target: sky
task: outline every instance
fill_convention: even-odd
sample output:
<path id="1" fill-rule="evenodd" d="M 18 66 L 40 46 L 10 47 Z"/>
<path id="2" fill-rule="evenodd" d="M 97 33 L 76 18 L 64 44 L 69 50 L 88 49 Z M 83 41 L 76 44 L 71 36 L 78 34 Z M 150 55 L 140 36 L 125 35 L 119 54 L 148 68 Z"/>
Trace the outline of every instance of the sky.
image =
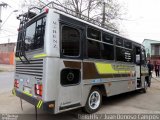
<path id="1" fill-rule="evenodd" d="M 10 5 L 6 8 L 2 8 L 1 15 L 2 13 L 1 18 L 2 22 L 1 25 L 2 27 L 1 28 L 2 30 L 0 32 L 0 43 L 15 42 L 17 38 L 17 30 L 19 25 L 19 21 L 16 18 L 16 16 L 20 13 L 18 12 L 12 12 L 15 10 L 19 10 L 20 6 L 19 5 L 19 1 L 21 0 L 0 0 L 0 4 L 2 2 L 4 2 L 8 4 Z"/>
<path id="2" fill-rule="evenodd" d="M 159 13 L 160 9 L 159 4 L 160 6 L 160 0 L 118 0 L 120 3 L 123 9 L 122 10 L 125 14 L 122 16 L 126 19 L 119 21 L 119 27 L 120 31 L 123 36 L 128 38 L 134 41 L 136 41 L 140 43 L 142 43 L 144 39 L 160 40 L 160 15 Z M 3 30 L 0 31 L 0 43 L 9 42 L 15 42 L 17 38 L 17 31 L 19 22 L 20 21 L 16 20 L 16 16 L 20 13 L 21 9 L 20 10 L 21 2 L 23 0 L 0 0 L 1 1 L 8 3 L 10 6 L 2 9 L 2 25 L 3 23 L 10 14 L 10 16 L 2 27 Z M 13 13 L 13 10 L 19 10 L 19 12 L 15 13 Z"/>
<path id="3" fill-rule="evenodd" d="M 159 13 L 160 9 L 159 4 L 160 6 L 160 0 L 120 0 L 123 4 L 126 9 L 128 14 L 126 15 L 126 19 L 129 19 L 127 20 L 121 21 L 121 25 L 120 25 L 122 30 L 123 30 L 125 35 L 129 38 L 135 41 L 142 43 L 144 39 L 149 39 L 156 40 L 160 41 L 160 15 Z"/>

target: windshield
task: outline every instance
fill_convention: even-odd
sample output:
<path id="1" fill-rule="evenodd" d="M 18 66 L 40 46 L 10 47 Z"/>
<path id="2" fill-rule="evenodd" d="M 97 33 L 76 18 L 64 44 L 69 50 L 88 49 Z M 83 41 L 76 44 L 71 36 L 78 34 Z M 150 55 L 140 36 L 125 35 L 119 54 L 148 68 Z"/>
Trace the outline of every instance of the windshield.
<path id="1" fill-rule="evenodd" d="M 46 17 L 42 18 L 28 26 L 26 29 L 25 42 L 25 51 L 28 51 L 36 49 L 42 48 L 44 44 L 44 38 L 45 28 L 46 18 L 44 18 Z"/>

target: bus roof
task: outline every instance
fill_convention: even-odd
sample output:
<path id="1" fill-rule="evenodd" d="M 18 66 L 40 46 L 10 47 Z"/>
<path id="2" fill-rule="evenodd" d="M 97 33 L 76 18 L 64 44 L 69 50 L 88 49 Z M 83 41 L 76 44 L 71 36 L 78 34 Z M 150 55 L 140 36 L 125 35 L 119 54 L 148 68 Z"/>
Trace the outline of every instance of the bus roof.
<path id="1" fill-rule="evenodd" d="M 81 22 L 92 26 L 99 29 L 109 33 L 115 35 L 119 37 L 123 37 L 121 38 L 126 39 L 130 41 L 131 41 L 140 46 L 144 46 L 142 44 L 135 41 L 127 38 L 121 35 L 116 33 L 109 30 L 107 30 L 107 26 L 104 26 L 102 27 L 100 22 L 96 20 L 89 18 L 86 16 L 81 14 L 81 17 L 76 16 L 75 14 L 77 14 L 76 12 L 59 4 L 52 1 L 53 2 L 51 2 L 47 4 L 41 8 L 34 7 L 29 9 L 29 13 L 30 11 L 30 10 L 34 9 L 38 9 L 40 10 L 40 14 L 36 15 L 37 16 L 33 17 L 33 19 L 41 14 L 42 14 L 42 10 L 46 8 L 44 7 L 49 7 L 49 5 L 52 5 L 51 9 L 50 7 L 49 10 L 50 12 L 50 9 L 55 10 L 53 11 L 59 14 L 63 15 L 76 20 Z M 66 9 L 71 12 L 73 13 L 71 14 L 66 12 Z"/>
<path id="2" fill-rule="evenodd" d="M 121 37 L 128 40 L 133 42 L 139 45 L 144 46 L 142 44 L 127 38 L 121 35 L 106 29 L 107 28 L 101 27 L 99 26 L 94 24 L 91 22 L 86 21 L 78 17 L 76 17 L 72 15 L 66 13 L 62 11 L 52 8 L 49 9 L 53 9 L 55 13 L 57 13 L 68 17 L 78 21 L 81 22 L 82 22 L 89 25 L 101 30 L 102 30 L 111 34 L 116 35 L 116 36 Z"/>

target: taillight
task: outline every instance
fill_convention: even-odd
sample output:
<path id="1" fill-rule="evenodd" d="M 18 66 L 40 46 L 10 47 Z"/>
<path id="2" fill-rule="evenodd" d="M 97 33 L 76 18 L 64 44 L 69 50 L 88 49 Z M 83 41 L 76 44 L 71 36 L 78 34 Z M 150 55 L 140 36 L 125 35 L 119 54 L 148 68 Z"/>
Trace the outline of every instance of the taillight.
<path id="1" fill-rule="evenodd" d="M 14 82 L 14 87 L 17 88 L 19 88 L 19 82 L 16 78 Z"/>
<path id="2" fill-rule="evenodd" d="M 46 13 L 50 12 L 49 11 L 48 7 L 47 9 L 46 7 L 44 11 L 46 12 L 44 13 Z"/>
<path id="3" fill-rule="evenodd" d="M 42 96 L 42 91 L 43 87 L 42 89 L 42 83 L 41 85 L 39 84 L 35 84 L 35 94 L 41 96 Z"/>

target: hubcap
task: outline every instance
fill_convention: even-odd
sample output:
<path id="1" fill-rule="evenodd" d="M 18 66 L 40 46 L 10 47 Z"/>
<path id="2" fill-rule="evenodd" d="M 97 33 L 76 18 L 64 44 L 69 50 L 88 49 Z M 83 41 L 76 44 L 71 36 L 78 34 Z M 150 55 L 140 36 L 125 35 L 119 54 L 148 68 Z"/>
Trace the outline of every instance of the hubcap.
<path id="1" fill-rule="evenodd" d="M 93 92 L 92 92 L 89 98 L 89 102 L 88 100 L 89 104 L 89 107 L 92 109 L 97 109 L 99 107 L 100 103 L 100 98 L 101 100 L 99 92 L 95 91 Z"/>

